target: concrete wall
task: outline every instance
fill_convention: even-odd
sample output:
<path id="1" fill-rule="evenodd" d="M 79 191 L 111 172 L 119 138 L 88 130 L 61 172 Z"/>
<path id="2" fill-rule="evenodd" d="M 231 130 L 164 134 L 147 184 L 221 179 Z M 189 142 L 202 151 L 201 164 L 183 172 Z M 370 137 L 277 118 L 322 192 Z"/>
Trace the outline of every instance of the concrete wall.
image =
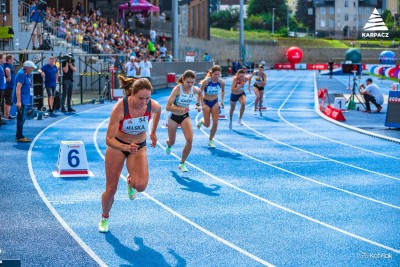
<path id="1" fill-rule="evenodd" d="M 179 54 L 178 58 L 183 59 L 186 52 L 191 51 L 195 52 L 196 60 L 201 60 L 204 53 L 207 51 L 213 60 L 218 64 L 222 66 L 228 66 L 227 59 L 238 61 L 239 57 L 239 41 L 228 41 L 221 39 L 213 38 L 209 41 L 185 37 L 181 37 L 180 40 Z M 286 50 L 290 47 L 281 47 L 276 43 L 270 42 L 254 42 L 253 44 L 246 42 L 245 46 L 247 61 L 258 62 L 264 61 L 268 64 L 287 62 L 286 57 Z M 302 49 L 303 53 L 303 59 L 301 63 L 325 63 L 332 59 L 336 62 L 344 61 L 345 55 L 348 49 L 314 48 L 301 48 L 301 43 L 301 39 L 298 39 L 300 44 L 296 45 Z M 379 54 L 385 50 L 390 50 L 394 52 L 399 62 L 400 58 L 400 53 L 399 49 L 389 49 L 383 48 L 379 49 L 365 48 L 360 49 L 362 56 L 363 63 L 378 63 Z"/>

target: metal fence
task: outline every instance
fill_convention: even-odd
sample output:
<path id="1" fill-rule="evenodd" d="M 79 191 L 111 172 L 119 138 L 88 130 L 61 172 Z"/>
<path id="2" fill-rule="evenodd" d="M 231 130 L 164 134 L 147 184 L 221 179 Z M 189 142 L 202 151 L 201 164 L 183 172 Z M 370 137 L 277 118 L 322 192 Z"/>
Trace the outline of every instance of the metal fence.
<path id="1" fill-rule="evenodd" d="M 108 88 L 113 89 L 119 89 L 118 75 L 124 75 L 123 66 L 129 57 L 125 54 L 75 54 L 74 59 L 77 70 L 74 74 L 73 99 L 74 104 L 91 103 L 93 99 L 103 95 L 103 90 Z M 155 89 L 167 88 L 171 84 L 169 80 L 172 74 L 178 79 L 181 74 L 186 70 L 190 69 L 197 73 L 197 80 L 203 79 L 209 69 L 211 69 L 213 63 L 209 62 L 174 62 L 152 61 L 153 68 L 151 70 L 151 81 Z M 39 68 L 48 63 L 49 56 L 54 56 L 57 58 L 64 55 L 55 54 L 53 51 L 24 50 L 26 51 L 8 51 L 7 53 L 14 55 L 14 68 L 17 72 L 26 60 L 32 60 Z M 57 60 L 56 64 L 59 68 L 60 77 L 62 75 L 60 64 Z M 58 86 L 61 93 L 61 83 Z"/>

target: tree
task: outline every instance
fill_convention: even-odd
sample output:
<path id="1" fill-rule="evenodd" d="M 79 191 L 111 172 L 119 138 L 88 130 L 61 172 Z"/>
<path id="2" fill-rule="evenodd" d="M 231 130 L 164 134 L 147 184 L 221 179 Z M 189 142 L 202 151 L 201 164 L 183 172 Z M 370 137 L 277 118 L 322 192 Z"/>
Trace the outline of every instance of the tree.
<path id="1" fill-rule="evenodd" d="M 287 10 L 288 10 L 287 5 L 285 0 L 249 0 L 248 5 L 247 12 L 248 16 L 262 14 L 270 13 L 271 15 L 273 12 L 273 8 L 275 8 L 275 16 L 282 17 L 286 18 Z"/>
<path id="2" fill-rule="evenodd" d="M 238 10 L 236 9 L 227 9 L 229 10 L 224 10 L 217 12 L 211 14 L 210 19 L 210 23 L 211 27 L 226 29 L 228 30 L 236 26 L 239 21 L 239 17 L 240 15 Z"/>
<path id="3" fill-rule="evenodd" d="M 297 11 L 295 17 L 298 22 L 305 24 L 307 24 L 308 16 L 308 10 L 307 5 L 308 0 L 298 0 L 297 5 Z"/>
<path id="4" fill-rule="evenodd" d="M 277 30 L 282 27 L 286 27 L 286 21 L 288 13 L 288 8 L 285 0 L 249 0 L 248 4 L 247 13 L 248 17 L 253 16 L 271 14 L 271 18 L 274 12 L 274 25 Z M 273 13 L 273 8 L 275 10 Z"/>

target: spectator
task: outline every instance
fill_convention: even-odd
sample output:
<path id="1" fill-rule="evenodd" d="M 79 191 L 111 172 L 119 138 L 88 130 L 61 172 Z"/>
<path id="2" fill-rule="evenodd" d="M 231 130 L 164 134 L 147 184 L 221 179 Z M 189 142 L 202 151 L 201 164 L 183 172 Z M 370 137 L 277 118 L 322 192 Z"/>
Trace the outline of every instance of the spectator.
<path id="1" fill-rule="evenodd" d="M 161 59 L 163 59 L 163 61 L 166 57 L 167 51 L 168 51 L 166 47 L 165 46 L 161 46 L 159 50 Z"/>
<path id="2" fill-rule="evenodd" d="M 44 14 L 41 13 L 44 12 L 36 7 L 37 0 L 34 0 L 31 7 L 30 8 L 30 17 L 34 28 L 32 32 L 32 42 L 33 50 L 37 49 L 36 48 L 35 46 L 36 38 L 36 34 L 38 38 L 38 45 L 39 47 L 42 43 L 42 28 L 43 18 Z"/>
<path id="3" fill-rule="evenodd" d="M 73 73 L 76 72 L 76 68 L 74 65 L 73 60 L 71 57 L 69 60 L 62 62 L 63 78 L 62 84 L 63 92 L 62 90 L 61 108 L 61 112 L 65 112 L 67 111 L 65 107 L 65 102 L 67 99 L 67 107 L 69 112 L 73 112 L 77 111 L 73 109 L 71 105 L 73 88 Z"/>
<path id="4" fill-rule="evenodd" d="M 5 72 L 3 66 L 3 65 L 5 62 L 5 55 L 1 53 L 0 54 L 0 108 L 0 125 L 3 125 L 7 123 L 3 120 L 3 114 L 2 112 L 6 86 L 6 81 Z"/>
<path id="5" fill-rule="evenodd" d="M 147 78 L 150 82 L 151 80 L 151 71 L 152 65 L 150 61 L 148 61 L 148 59 L 147 55 L 144 55 L 143 58 L 143 60 L 139 63 L 140 75 L 141 78 Z"/>
<path id="6" fill-rule="evenodd" d="M 8 54 L 6 57 L 6 62 L 4 65 L 5 74 L 6 78 L 6 85 L 4 95 L 4 104 L 5 102 L 4 109 L 4 116 L 6 120 L 10 120 L 15 118 L 11 116 L 10 111 L 12 104 L 12 95 L 13 89 L 15 85 L 15 74 L 13 66 L 13 61 L 14 59 L 12 55 Z"/>
<path id="7" fill-rule="evenodd" d="M 139 71 L 139 66 L 137 62 L 135 62 L 136 58 L 135 56 L 131 56 L 130 58 L 130 62 L 126 63 L 125 67 L 125 71 L 128 78 L 129 77 L 136 78 Z"/>
<path id="8" fill-rule="evenodd" d="M 164 22 L 166 21 L 166 16 L 164 12 L 160 14 L 158 18 L 159 21 Z"/>
<path id="9" fill-rule="evenodd" d="M 55 58 L 54 56 L 50 56 L 48 62 L 48 64 L 45 64 L 38 72 L 45 80 L 45 86 L 48 98 L 48 102 L 49 110 L 50 114 L 52 114 L 54 110 L 53 106 L 55 93 L 56 91 L 57 84 L 58 78 L 59 75 L 57 66 L 55 64 Z"/>
<path id="10" fill-rule="evenodd" d="M 37 68 L 35 64 L 31 61 L 25 61 L 22 67 L 17 73 L 15 79 L 15 87 L 13 91 L 13 103 L 16 104 L 17 110 L 16 138 L 16 142 L 22 142 L 26 143 L 31 141 L 27 138 L 23 135 L 23 128 L 26 117 L 27 105 L 31 104 L 30 97 L 30 88 L 32 76 L 31 74 L 33 70 Z"/>
<path id="11" fill-rule="evenodd" d="M 147 47 L 147 51 L 150 56 L 153 57 L 155 55 L 156 49 L 153 42 L 152 43 L 151 39 L 148 39 Z"/>
<path id="12" fill-rule="evenodd" d="M 153 44 L 156 44 L 156 40 L 157 34 L 155 30 L 154 31 L 154 27 L 153 26 L 149 32 L 150 38 L 150 39 Z"/>
<path id="13" fill-rule="evenodd" d="M 376 112 L 378 113 L 381 111 L 383 102 L 384 102 L 384 98 L 381 90 L 378 85 L 371 83 L 373 82 L 371 78 L 366 79 L 367 86 L 365 87 L 364 83 L 359 86 L 361 96 L 362 95 L 364 96 L 366 109 L 363 111 L 366 112 L 371 113 L 370 102 L 374 104 L 377 108 Z"/>
<path id="14" fill-rule="evenodd" d="M 210 55 L 209 57 L 208 52 L 205 52 L 203 57 L 203 61 L 210 62 L 211 60 Z"/>

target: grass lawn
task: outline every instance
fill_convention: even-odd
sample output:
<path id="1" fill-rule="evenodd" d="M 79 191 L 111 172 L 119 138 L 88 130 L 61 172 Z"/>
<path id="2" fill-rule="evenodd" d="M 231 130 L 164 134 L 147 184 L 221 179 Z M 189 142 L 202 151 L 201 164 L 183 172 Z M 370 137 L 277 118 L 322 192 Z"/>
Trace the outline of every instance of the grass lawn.
<path id="1" fill-rule="evenodd" d="M 330 48 L 352 48 L 351 40 L 331 40 L 323 38 L 297 38 L 289 37 L 273 36 L 267 31 L 262 32 L 258 31 L 245 31 L 244 35 L 245 41 L 269 41 L 276 40 L 279 45 L 286 46 L 297 46 L 300 42 L 302 47 L 312 47 L 319 48 L 317 47 Z M 212 37 L 233 40 L 239 40 L 240 36 L 239 31 L 233 31 L 225 30 L 217 28 L 211 28 L 210 33 Z M 382 49 L 382 47 L 391 48 L 392 40 L 355 40 L 355 48 L 362 48 L 363 45 L 374 45 L 378 47 L 370 47 L 373 49 Z M 398 42 L 395 43 L 398 45 Z"/>

